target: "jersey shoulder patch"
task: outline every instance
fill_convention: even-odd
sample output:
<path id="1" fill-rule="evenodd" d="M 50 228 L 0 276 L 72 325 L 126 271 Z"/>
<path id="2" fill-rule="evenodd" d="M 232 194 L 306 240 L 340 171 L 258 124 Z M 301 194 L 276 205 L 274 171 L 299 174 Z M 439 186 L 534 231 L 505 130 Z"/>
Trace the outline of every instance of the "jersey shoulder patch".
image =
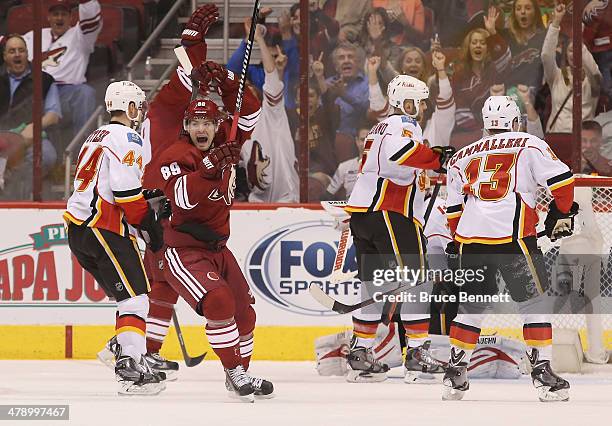
<path id="1" fill-rule="evenodd" d="M 416 125 L 417 123 L 416 119 L 412 118 L 408 116 L 402 115 L 401 118 L 402 123 Z"/>
<path id="2" fill-rule="evenodd" d="M 136 133 L 128 132 L 127 135 L 128 142 L 137 144 L 140 146 L 144 145 L 143 144 L 141 137 L 137 134 Z"/>

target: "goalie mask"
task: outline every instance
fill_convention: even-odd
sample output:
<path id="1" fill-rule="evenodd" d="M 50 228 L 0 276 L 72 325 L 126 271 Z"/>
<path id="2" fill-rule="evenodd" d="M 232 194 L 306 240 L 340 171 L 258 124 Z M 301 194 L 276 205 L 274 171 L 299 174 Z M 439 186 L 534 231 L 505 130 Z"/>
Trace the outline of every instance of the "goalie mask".
<path id="1" fill-rule="evenodd" d="M 107 112 L 120 111 L 125 112 L 129 120 L 131 120 L 131 126 L 133 129 L 138 127 L 145 119 L 147 110 L 147 104 L 145 92 L 137 85 L 129 81 L 112 82 L 107 88 L 105 96 L 105 103 Z M 129 106 L 133 103 L 138 111 L 135 117 L 130 116 Z"/>
<path id="2" fill-rule="evenodd" d="M 514 100 L 507 96 L 490 96 L 485 102 L 482 111 L 483 122 L 485 130 L 496 130 L 517 131 L 520 127 L 521 114 L 519 109 Z M 516 121 L 517 125 L 516 129 L 513 125 L 515 119 Z"/>
<path id="3" fill-rule="evenodd" d="M 429 96 L 429 90 L 427 85 L 422 81 L 414 77 L 406 75 L 398 75 L 389 83 L 387 92 L 390 105 L 401 110 L 404 114 L 416 119 L 419 116 L 420 100 L 427 100 Z M 404 108 L 404 104 L 405 100 L 413 100 L 415 108 L 415 114 L 408 114 Z"/>

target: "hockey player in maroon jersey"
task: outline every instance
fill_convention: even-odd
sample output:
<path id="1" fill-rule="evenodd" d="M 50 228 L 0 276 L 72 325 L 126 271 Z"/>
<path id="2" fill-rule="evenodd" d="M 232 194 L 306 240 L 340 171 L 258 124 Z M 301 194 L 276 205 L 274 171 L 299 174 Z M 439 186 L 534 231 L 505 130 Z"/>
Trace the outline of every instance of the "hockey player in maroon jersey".
<path id="1" fill-rule="evenodd" d="M 273 385 L 268 381 L 252 377 L 246 373 L 253 348 L 253 333 L 255 322 L 254 299 L 238 264 L 226 244 L 229 234 L 229 211 L 233 201 L 235 185 L 235 164 L 239 161 L 241 146 L 250 135 L 260 110 L 260 104 L 250 90 L 245 90 L 236 140 L 227 141 L 232 121 L 209 99 L 192 101 L 185 113 L 184 124 L 185 134 L 161 155 L 159 172 L 165 181 L 164 190 L 176 209 L 167 229 L 164 277 L 198 314 L 206 318 L 206 334 L 211 346 L 220 359 L 226 372 L 226 388 L 243 401 L 253 402 L 255 396 L 268 398 L 273 396 Z M 238 79 L 224 67 L 209 61 L 196 73 L 201 81 L 219 88 L 226 111 L 232 114 L 235 109 Z"/>
<path id="2" fill-rule="evenodd" d="M 161 153 L 176 141 L 183 128 L 183 117 L 191 98 L 192 83 L 189 76 L 180 65 L 172 75 L 169 81 L 160 91 L 149 106 L 147 118 L 142 125 L 143 153 L 146 165 L 142 183 L 148 187 L 163 187 L 164 182 L 159 173 L 159 158 Z M 162 358 L 159 353 L 169 328 L 172 314 L 178 295 L 166 281 L 163 271 L 164 263 L 163 249 L 156 253 L 147 249 L 144 260 L 145 268 L 151 287 L 149 295 L 150 305 L 146 331 L 147 351 L 145 357 L 154 371 L 164 371 L 168 380 L 176 380 L 179 364 Z M 185 47 L 191 63 L 196 67 L 207 59 L 207 47 L 205 36 L 208 30 L 219 18 L 218 7 L 213 4 L 205 4 L 198 8 L 191 16 L 181 36 L 181 44 Z M 113 352 L 114 341 L 112 338 L 98 355 L 99 359 L 108 365 L 112 365 L 114 361 Z M 200 84 L 201 94 L 206 94 L 208 89 L 207 84 Z"/>

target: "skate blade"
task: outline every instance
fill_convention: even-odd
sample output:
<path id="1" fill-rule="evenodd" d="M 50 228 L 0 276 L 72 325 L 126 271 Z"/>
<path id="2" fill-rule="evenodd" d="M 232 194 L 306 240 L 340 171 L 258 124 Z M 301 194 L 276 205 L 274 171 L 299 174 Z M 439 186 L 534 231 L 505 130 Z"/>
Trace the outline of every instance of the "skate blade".
<path id="1" fill-rule="evenodd" d="M 404 382 L 408 384 L 438 384 L 442 383 L 442 374 L 437 374 L 425 373 L 411 370 L 405 371 Z"/>
<path id="2" fill-rule="evenodd" d="M 463 391 L 444 386 L 443 392 L 442 395 L 442 400 L 447 401 L 453 401 L 462 400 L 465 394 L 465 391 Z"/>
<path id="3" fill-rule="evenodd" d="M 255 394 L 255 399 L 257 400 L 261 400 L 272 399 L 276 397 L 277 396 L 273 393 L 271 393 L 266 395 L 260 394 Z"/>
<path id="4" fill-rule="evenodd" d="M 346 381 L 352 383 L 373 383 L 386 381 L 387 377 L 386 373 L 366 373 L 362 371 L 356 370 L 349 370 L 346 377 Z"/>
<path id="5" fill-rule="evenodd" d="M 178 371 L 174 370 L 152 370 L 155 372 L 164 372 L 166 376 L 165 380 L 163 381 L 169 382 L 173 382 L 177 380 L 178 378 Z"/>
<path id="6" fill-rule="evenodd" d="M 569 393 L 567 389 L 561 389 L 557 391 L 549 391 L 550 387 L 545 386 L 538 388 L 538 397 L 541 402 L 565 402 L 569 401 Z"/>
<path id="7" fill-rule="evenodd" d="M 100 351 L 97 354 L 97 359 L 109 368 L 113 369 L 114 372 L 115 364 L 115 358 L 113 353 L 105 347 Z"/>
<path id="8" fill-rule="evenodd" d="M 118 393 L 121 396 L 150 396 L 157 395 L 167 388 L 163 382 L 157 383 L 151 383 L 139 386 L 134 384 L 133 382 L 119 382 L 119 386 Z"/>
<path id="9" fill-rule="evenodd" d="M 238 395 L 236 392 L 232 391 L 228 391 L 228 394 L 229 398 L 240 401 L 240 402 L 249 403 L 254 403 L 255 399 L 255 397 L 254 393 L 252 394 L 247 395 L 243 396 Z"/>

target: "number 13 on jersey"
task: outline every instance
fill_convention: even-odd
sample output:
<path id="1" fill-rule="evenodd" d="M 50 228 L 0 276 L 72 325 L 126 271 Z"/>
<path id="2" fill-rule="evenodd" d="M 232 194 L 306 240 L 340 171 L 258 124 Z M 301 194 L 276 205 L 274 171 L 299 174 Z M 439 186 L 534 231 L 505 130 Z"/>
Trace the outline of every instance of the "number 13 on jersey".
<path id="1" fill-rule="evenodd" d="M 516 153 L 497 153 L 487 155 L 484 157 L 477 157 L 472 159 L 464 170 L 468 183 L 464 189 L 464 193 L 473 193 L 477 191 L 474 195 L 485 201 L 496 201 L 504 198 L 508 193 L 512 181 L 511 171 L 516 162 Z M 483 172 L 491 172 L 489 181 L 484 181 L 480 175 Z M 478 184 L 477 188 L 474 186 Z"/>

